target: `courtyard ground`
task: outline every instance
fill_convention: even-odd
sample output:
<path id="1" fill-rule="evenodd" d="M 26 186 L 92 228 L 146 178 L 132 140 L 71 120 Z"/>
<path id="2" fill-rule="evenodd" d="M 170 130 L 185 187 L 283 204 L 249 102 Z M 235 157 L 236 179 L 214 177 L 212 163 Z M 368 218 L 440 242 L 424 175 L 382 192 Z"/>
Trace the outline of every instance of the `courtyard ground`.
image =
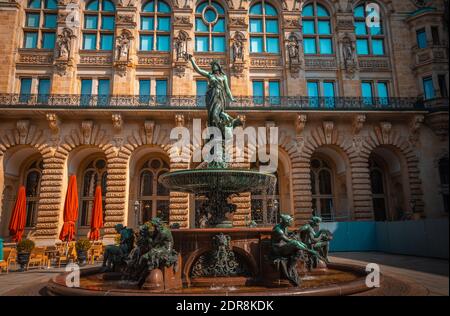
<path id="1" fill-rule="evenodd" d="M 354 265 L 364 266 L 368 263 L 376 263 L 380 265 L 380 270 L 386 280 L 390 285 L 391 290 L 386 292 L 368 291 L 367 295 L 422 295 L 445 296 L 449 295 L 449 260 L 398 255 L 374 252 L 367 252 L 363 253 L 359 252 L 347 252 L 345 253 L 333 253 L 329 256 L 331 262 L 356 264 Z M 50 268 L 52 269 L 41 270 L 37 269 L 19 273 L 13 271 L 7 274 L 5 273 L 0 274 L 0 295 L 31 295 L 36 296 L 45 294 L 44 288 L 48 280 L 57 274 L 64 271 L 64 268 Z M 402 282 L 394 282 L 399 279 Z"/>

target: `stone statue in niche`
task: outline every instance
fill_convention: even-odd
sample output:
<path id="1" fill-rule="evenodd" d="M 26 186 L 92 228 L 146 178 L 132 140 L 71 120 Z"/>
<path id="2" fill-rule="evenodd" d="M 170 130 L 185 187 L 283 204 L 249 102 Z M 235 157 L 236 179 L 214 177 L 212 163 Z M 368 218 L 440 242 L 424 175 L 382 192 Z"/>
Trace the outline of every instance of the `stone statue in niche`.
<path id="1" fill-rule="evenodd" d="M 291 35 L 287 41 L 287 48 L 289 59 L 291 64 L 300 62 L 300 47 L 299 43 L 297 39 L 294 35 Z"/>
<path id="2" fill-rule="evenodd" d="M 68 28 L 64 28 L 61 33 L 61 34 L 58 35 L 58 38 L 56 42 L 56 58 L 59 59 L 68 60 L 70 56 L 71 42 L 72 38 L 76 37 L 73 34 L 72 30 Z"/>
<path id="3" fill-rule="evenodd" d="M 176 61 L 180 61 L 180 59 L 186 60 L 187 43 L 189 39 L 190 39 L 188 34 L 185 31 L 181 30 L 178 34 L 178 35 L 174 40 L 174 46 L 176 53 Z"/>
<path id="4" fill-rule="evenodd" d="M 348 74 L 353 75 L 356 70 L 357 66 L 356 57 L 356 44 L 354 40 L 347 34 L 343 37 L 342 42 L 342 46 L 344 65 L 346 70 Z"/>
<path id="5" fill-rule="evenodd" d="M 240 32 L 236 32 L 234 36 L 232 46 L 233 58 L 233 62 L 244 62 L 244 48 L 245 36 Z"/>
<path id="6" fill-rule="evenodd" d="M 131 41 L 132 37 L 130 33 L 129 32 L 124 30 L 121 35 L 118 36 L 117 41 L 117 60 L 120 61 L 128 61 L 129 51 L 131 45 Z"/>

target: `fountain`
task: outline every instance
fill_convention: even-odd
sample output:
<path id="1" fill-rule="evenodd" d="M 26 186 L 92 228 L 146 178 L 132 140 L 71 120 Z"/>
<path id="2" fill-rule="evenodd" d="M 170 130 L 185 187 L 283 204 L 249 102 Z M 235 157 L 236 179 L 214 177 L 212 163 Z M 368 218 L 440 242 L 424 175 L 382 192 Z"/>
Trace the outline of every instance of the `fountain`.
<path id="1" fill-rule="evenodd" d="M 59 295 L 256 295 L 340 295 L 357 293 L 368 290 L 365 284 L 365 269 L 328 263 L 328 247 L 333 235 L 328 231 L 319 229 L 320 218 L 314 217 L 298 230 L 289 231 L 293 218 L 281 213 L 279 223 L 273 228 L 250 227 L 234 228 L 232 222 L 232 215 L 236 207 L 229 201 L 232 196 L 245 192 L 258 192 L 274 188 L 277 178 L 272 174 L 252 170 L 232 169 L 224 158 L 225 146 L 223 142 L 220 150 L 212 153 L 221 158 L 202 165 L 197 169 L 169 172 L 160 177 L 160 182 L 171 191 L 191 193 L 206 198 L 205 209 L 209 215 L 208 228 L 178 229 L 171 230 L 157 218 L 139 227 L 139 232 L 134 235 L 129 228 L 119 225 L 115 228 L 122 238 L 119 245 L 107 247 L 103 267 L 82 270 L 80 287 L 67 287 L 66 280 L 67 274 L 58 275 L 47 286 L 48 294 Z M 218 128 L 223 134 L 232 133 L 235 127 L 242 125 L 241 121 L 230 116 L 224 110 L 227 100 L 233 100 L 226 77 L 217 61 L 212 63 L 210 72 L 200 69 L 191 55 L 186 54 L 195 70 L 210 80 L 206 100 L 208 115 L 208 126 Z"/>

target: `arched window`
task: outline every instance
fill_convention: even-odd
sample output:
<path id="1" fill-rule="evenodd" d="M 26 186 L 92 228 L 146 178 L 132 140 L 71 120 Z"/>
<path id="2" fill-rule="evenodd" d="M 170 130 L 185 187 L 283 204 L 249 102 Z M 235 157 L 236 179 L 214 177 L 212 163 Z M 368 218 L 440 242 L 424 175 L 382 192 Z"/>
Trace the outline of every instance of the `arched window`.
<path id="1" fill-rule="evenodd" d="M 311 160 L 311 169 L 310 173 L 311 181 L 313 213 L 317 216 L 321 216 L 325 221 L 332 221 L 334 218 L 334 201 L 333 188 L 332 171 L 330 167 L 327 162 L 321 159 L 315 158 Z"/>
<path id="2" fill-rule="evenodd" d="M 107 165 L 105 159 L 99 158 L 93 160 L 88 164 L 83 173 L 82 180 L 81 205 L 80 226 L 90 226 L 91 219 L 96 187 L 99 185 L 101 186 L 102 194 L 102 207 L 104 213 L 105 209 L 105 200 L 107 185 L 107 168 L 106 170 Z"/>
<path id="3" fill-rule="evenodd" d="M 146 161 L 142 166 L 140 170 L 140 182 L 138 199 L 141 207 L 141 212 L 140 217 L 143 222 L 147 222 L 153 217 L 157 216 L 167 223 L 169 222 L 169 207 L 170 191 L 158 182 L 159 177 L 163 174 L 169 171 L 169 165 L 164 161 L 158 158 L 153 158 Z"/>
<path id="4" fill-rule="evenodd" d="M 31 163 L 26 172 L 25 177 L 26 204 L 26 227 L 34 227 L 36 224 L 38 204 L 39 203 L 40 181 L 43 168 L 43 164 L 42 160 L 36 160 Z"/>
<path id="5" fill-rule="evenodd" d="M 387 209 L 388 211 L 387 202 L 387 194 L 385 186 L 385 181 L 383 169 L 381 167 L 372 156 L 369 162 L 372 197 L 374 212 L 374 219 L 377 221 L 387 221 Z"/>
<path id="6" fill-rule="evenodd" d="M 280 50 L 279 37 L 278 11 L 270 4 L 266 0 L 262 0 L 251 7 L 249 12 L 250 16 L 250 23 L 249 27 L 250 33 L 250 53 L 268 53 L 279 54 Z"/>
<path id="7" fill-rule="evenodd" d="M 112 1 L 108 0 L 94 0 L 87 3 L 84 11 L 83 34 L 83 49 L 88 50 L 112 50 L 114 45 L 115 14 L 115 7 Z"/>
<path id="8" fill-rule="evenodd" d="M 226 37 L 225 32 L 226 28 L 225 13 L 224 8 L 219 4 L 211 0 L 208 0 L 197 6 L 195 16 L 195 52 L 226 52 Z"/>
<path id="9" fill-rule="evenodd" d="M 447 157 L 439 160 L 439 169 L 441 192 L 443 199 L 444 210 L 447 214 L 449 211 L 449 207 L 448 203 L 449 195 L 449 160 Z"/>
<path id="10" fill-rule="evenodd" d="M 159 0 L 152 0 L 147 2 L 142 6 L 140 26 L 140 51 L 170 51 L 170 42 L 171 20 L 171 8 L 166 2 Z"/>
<path id="11" fill-rule="evenodd" d="M 29 0 L 28 5 L 25 9 L 25 16 L 23 48 L 28 48 L 35 49 L 37 48 L 53 50 L 55 45 L 55 38 L 57 23 L 57 5 L 56 0 Z"/>
<path id="12" fill-rule="evenodd" d="M 304 54 L 333 54 L 332 27 L 330 14 L 326 8 L 315 1 L 303 7 L 302 14 L 302 20 L 304 40 Z"/>
<path id="13" fill-rule="evenodd" d="M 366 7 L 369 2 L 365 2 L 355 7 L 354 12 L 355 29 L 356 37 L 357 55 L 385 55 L 384 40 L 385 36 L 384 34 L 383 23 L 382 19 L 381 12 L 373 12 L 372 6 Z M 378 26 L 376 23 L 372 23 L 373 25 L 368 24 L 366 20 L 368 15 L 372 15 L 377 13 L 379 16 L 379 21 Z"/>

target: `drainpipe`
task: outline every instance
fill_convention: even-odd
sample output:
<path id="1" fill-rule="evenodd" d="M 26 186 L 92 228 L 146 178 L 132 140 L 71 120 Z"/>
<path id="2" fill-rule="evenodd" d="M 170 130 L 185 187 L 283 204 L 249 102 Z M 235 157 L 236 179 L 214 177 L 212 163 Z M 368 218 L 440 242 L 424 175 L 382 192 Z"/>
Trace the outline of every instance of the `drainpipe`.
<path id="1" fill-rule="evenodd" d="M 0 261 L 4 260 L 3 259 L 3 240 L 4 239 L 0 238 Z"/>

